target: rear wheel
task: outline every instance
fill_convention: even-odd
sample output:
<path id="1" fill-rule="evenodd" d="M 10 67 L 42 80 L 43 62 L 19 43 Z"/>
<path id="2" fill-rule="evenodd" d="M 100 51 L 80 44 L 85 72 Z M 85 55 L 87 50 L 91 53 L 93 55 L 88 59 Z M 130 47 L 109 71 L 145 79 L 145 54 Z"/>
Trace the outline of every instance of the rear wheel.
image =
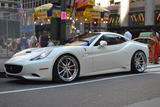
<path id="1" fill-rule="evenodd" d="M 79 66 L 78 62 L 73 56 L 69 55 L 64 55 L 60 57 L 56 60 L 53 70 L 53 79 L 54 81 L 63 82 L 70 82 L 74 80 L 78 77 L 79 71 Z"/>
<path id="2" fill-rule="evenodd" d="M 137 51 L 133 56 L 131 62 L 131 71 L 133 72 L 140 73 L 144 72 L 147 66 L 147 59 L 145 54 L 143 54 L 145 53 L 141 51 Z"/>

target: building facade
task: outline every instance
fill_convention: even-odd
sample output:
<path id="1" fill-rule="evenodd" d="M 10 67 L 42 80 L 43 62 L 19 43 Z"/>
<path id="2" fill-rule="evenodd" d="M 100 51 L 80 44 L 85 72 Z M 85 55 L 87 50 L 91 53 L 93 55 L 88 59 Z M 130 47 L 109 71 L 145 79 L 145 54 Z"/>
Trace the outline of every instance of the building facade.
<path id="1" fill-rule="evenodd" d="M 22 0 L 23 8 L 27 9 L 30 8 L 34 8 L 40 6 L 44 4 L 51 3 L 52 0 Z"/>
<path id="2" fill-rule="evenodd" d="M 0 0 L 0 12 L 1 10 L 0 15 L 1 19 L 7 17 L 11 20 L 16 20 L 17 18 L 16 19 L 15 15 L 17 12 L 17 5 L 19 5 L 21 1 L 19 0 Z"/>
<path id="3" fill-rule="evenodd" d="M 99 5 L 99 6 L 107 8 L 109 11 L 110 9 L 110 14 L 107 27 L 110 31 L 114 31 L 118 32 L 122 31 L 126 28 L 128 28 L 134 30 L 133 32 L 137 32 L 148 30 L 151 28 L 157 29 L 160 24 L 160 0 L 95 0 L 95 5 Z M 26 9 L 32 9 L 41 5 L 46 4 L 52 2 L 52 0 L 22 0 L 23 6 Z M 27 20 L 30 21 L 31 17 Z M 29 22 L 28 23 L 29 25 Z"/>
<path id="4" fill-rule="evenodd" d="M 108 26 L 109 30 L 114 31 L 120 32 L 127 28 L 131 29 L 136 35 L 140 32 L 143 31 L 148 31 L 152 29 L 159 30 L 160 22 L 160 0 L 109 0 L 108 4 L 106 7 L 111 11 L 109 20 L 108 21 Z"/>
<path id="5" fill-rule="evenodd" d="M 19 0 L 0 0 L 0 29 L 1 27 L 0 32 L 0 37 L 3 38 L 9 37 L 13 36 L 14 37 L 18 36 L 20 32 L 19 33 L 20 25 L 20 18 L 18 12 L 17 14 L 18 10 L 18 5 L 20 5 L 21 1 Z"/>

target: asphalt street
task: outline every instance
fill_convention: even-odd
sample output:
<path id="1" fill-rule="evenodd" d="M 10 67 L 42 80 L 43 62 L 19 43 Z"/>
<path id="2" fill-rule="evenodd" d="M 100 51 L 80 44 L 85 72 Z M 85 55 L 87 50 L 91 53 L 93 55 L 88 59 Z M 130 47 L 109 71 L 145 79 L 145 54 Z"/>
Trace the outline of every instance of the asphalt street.
<path id="1" fill-rule="evenodd" d="M 127 73 L 118 73 L 86 77 L 80 78 L 76 81 L 71 83 L 66 84 L 62 84 L 53 82 L 43 81 L 27 81 L 14 79 L 4 78 L 0 78 L 0 107 L 159 107 L 160 103 L 160 84 L 159 86 L 160 78 L 160 68 L 154 68 L 147 70 L 149 72 L 137 74 Z"/>

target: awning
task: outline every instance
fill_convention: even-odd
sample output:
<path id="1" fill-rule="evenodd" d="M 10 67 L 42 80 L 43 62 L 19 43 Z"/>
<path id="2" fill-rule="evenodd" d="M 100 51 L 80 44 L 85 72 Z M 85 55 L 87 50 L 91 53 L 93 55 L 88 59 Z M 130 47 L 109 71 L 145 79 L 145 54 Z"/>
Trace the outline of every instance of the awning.
<path id="1" fill-rule="evenodd" d="M 34 9 L 33 17 L 35 21 L 48 21 L 48 19 L 50 19 L 52 17 L 56 17 L 60 18 L 61 10 L 60 11 L 61 7 L 50 3 L 48 4 L 46 4 L 38 7 Z M 67 16 L 69 16 L 71 12 L 71 9 L 67 8 L 66 12 L 67 10 Z"/>
<path id="2" fill-rule="evenodd" d="M 41 20 L 39 19 L 44 20 L 48 18 L 48 14 L 47 11 L 49 11 L 53 6 L 54 5 L 50 3 L 48 4 L 42 5 L 34 9 L 34 13 L 33 16 L 35 20 L 36 21 L 37 20 Z"/>
<path id="3" fill-rule="evenodd" d="M 106 21 L 109 17 L 109 15 L 110 11 L 105 8 L 99 7 L 100 6 L 95 6 L 92 8 L 87 8 L 83 10 L 77 10 L 76 13 L 76 17 L 79 18 L 88 18 L 97 19 L 104 18 Z"/>
<path id="4" fill-rule="evenodd" d="M 81 19 L 86 22 L 90 22 L 88 23 L 92 22 L 93 19 L 99 19 L 97 20 L 101 19 L 100 20 L 103 18 L 102 22 L 103 20 L 107 20 L 109 19 L 109 15 L 110 11 L 105 8 L 103 8 L 99 6 L 96 6 L 92 7 L 88 8 L 90 7 L 85 8 L 77 9 L 76 10 L 75 14 L 76 13 L 75 17 L 78 19 Z M 61 7 L 50 3 L 48 4 L 46 4 L 41 6 L 34 9 L 35 11 L 33 15 L 34 20 L 37 22 L 43 22 L 50 21 L 48 20 L 52 17 L 55 17 L 60 18 L 61 14 Z M 68 8 L 66 9 L 67 13 L 67 17 L 71 16 L 71 13 L 72 9 L 70 8 Z"/>
<path id="5" fill-rule="evenodd" d="M 95 0 L 75 0 L 75 5 L 74 3 L 75 8 L 80 8 L 93 7 L 95 4 Z"/>

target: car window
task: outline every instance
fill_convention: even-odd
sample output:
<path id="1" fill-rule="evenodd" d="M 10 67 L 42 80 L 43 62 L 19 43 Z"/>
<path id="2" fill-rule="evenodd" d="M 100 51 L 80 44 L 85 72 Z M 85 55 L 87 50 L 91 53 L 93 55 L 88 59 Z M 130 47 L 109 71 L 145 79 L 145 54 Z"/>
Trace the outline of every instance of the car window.
<path id="1" fill-rule="evenodd" d="M 71 46 L 88 46 L 97 38 L 100 33 L 91 33 L 84 35 L 80 37 L 76 37 L 72 39 L 65 43 L 67 44 L 64 45 Z"/>
<path id="2" fill-rule="evenodd" d="M 122 37 L 115 34 L 104 34 L 95 44 L 94 46 L 98 46 L 99 45 L 101 40 L 102 40 L 106 41 L 108 45 L 113 45 L 120 44 L 126 42 L 126 39 Z"/>
<path id="3" fill-rule="evenodd" d="M 150 43 L 150 39 L 145 39 L 144 38 L 140 39 L 134 40 L 145 44 L 149 44 Z"/>

